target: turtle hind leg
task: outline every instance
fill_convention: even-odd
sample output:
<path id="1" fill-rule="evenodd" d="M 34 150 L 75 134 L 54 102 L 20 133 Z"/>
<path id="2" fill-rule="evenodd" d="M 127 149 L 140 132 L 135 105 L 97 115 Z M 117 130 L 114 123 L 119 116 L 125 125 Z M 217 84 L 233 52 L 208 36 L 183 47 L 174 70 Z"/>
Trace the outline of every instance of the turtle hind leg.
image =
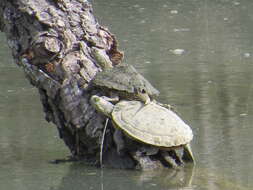
<path id="1" fill-rule="evenodd" d="M 183 154 L 182 159 L 186 162 L 190 162 L 195 163 L 195 161 L 191 148 L 190 144 L 188 144 L 184 146 L 183 150 Z"/>
<path id="2" fill-rule="evenodd" d="M 166 165 L 170 165 L 168 166 L 172 168 L 177 168 L 179 166 L 176 161 L 169 153 L 169 152 L 162 150 L 160 151 L 161 155 L 166 162 Z"/>

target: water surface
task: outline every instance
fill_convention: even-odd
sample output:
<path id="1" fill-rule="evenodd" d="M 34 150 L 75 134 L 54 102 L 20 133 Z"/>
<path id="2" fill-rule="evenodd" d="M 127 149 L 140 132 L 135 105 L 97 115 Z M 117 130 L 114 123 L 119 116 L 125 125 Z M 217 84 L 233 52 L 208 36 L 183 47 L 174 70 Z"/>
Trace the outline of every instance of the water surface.
<path id="1" fill-rule="evenodd" d="M 112 170 L 100 170 L 80 164 L 68 164 L 52 165 L 47 162 L 52 159 L 64 157 L 69 154 L 63 143 L 57 137 L 57 133 L 54 127 L 44 121 L 41 107 L 36 89 L 32 88 L 25 79 L 20 69 L 13 64 L 7 46 L 3 45 L 0 48 L 0 149 L 1 156 L 0 161 L 0 189 L 91 189 L 125 190 L 150 189 L 154 190 L 181 189 L 194 190 L 211 189 L 253 189 L 253 147 L 252 137 L 253 91 L 252 86 L 253 78 L 253 1 L 249 0 L 234 1 L 230 0 L 137 0 L 126 1 L 120 0 L 93 0 L 95 12 L 100 23 L 106 26 L 117 36 L 121 48 L 125 53 L 125 62 L 132 64 L 162 93 L 158 99 L 162 102 L 175 105 L 182 118 L 192 127 L 195 135 L 192 146 L 197 162 L 195 168 L 187 167 L 178 171 L 166 171 L 147 172 Z M 6 43 L 3 34 L 0 38 L 2 44 Z M 182 54 L 177 54 L 178 50 L 182 50 Z"/>

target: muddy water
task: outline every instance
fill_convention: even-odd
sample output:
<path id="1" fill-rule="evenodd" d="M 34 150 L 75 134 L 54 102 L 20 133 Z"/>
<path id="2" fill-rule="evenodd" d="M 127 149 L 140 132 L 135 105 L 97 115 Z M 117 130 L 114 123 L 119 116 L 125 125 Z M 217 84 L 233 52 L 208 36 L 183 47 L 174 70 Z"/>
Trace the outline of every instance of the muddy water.
<path id="1" fill-rule="evenodd" d="M 205 0 L 134 0 L 130 1 L 116 0 L 93 0 L 95 12 L 100 23 L 107 26 L 119 39 L 121 49 L 125 51 L 125 61 L 133 65 L 160 90 L 159 101 L 175 105 L 182 118 L 192 127 L 195 135 L 192 146 L 197 162 L 195 167 L 187 167 L 177 171 L 167 171 L 145 172 L 114 170 L 99 170 L 79 164 L 68 164 L 52 165 L 47 161 L 68 155 L 68 151 L 57 137 L 57 132 L 52 126 L 44 121 L 36 89 L 32 88 L 25 79 L 20 69 L 12 63 L 7 45 L 0 46 L 0 182 L 0 189 L 17 189 L 22 190 L 39 189 L 94 189 L 111 190 L 148 189 L 152 190 L 183 189 L 191 190 L 216 189 L 253 189 L 253 143 L 252 139 L 253 129 L 252 125 L 253 103 L 253 12 L 253 1 L 249 0 L 234 1 L 228 0 L 217 0 L 213 1 Z M 1 44 L 6 44 L 3 34 L 0 38 Z"/>

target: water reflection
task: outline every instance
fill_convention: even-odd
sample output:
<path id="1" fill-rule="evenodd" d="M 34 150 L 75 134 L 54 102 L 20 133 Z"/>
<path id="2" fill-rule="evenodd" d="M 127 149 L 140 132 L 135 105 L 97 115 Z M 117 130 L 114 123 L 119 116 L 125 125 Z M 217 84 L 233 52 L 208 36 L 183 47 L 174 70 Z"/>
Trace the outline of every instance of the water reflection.
<path id="1" fill-rule="evenodd" d="M 47 162 L 53 159 L 65 157 L 69 153 L 57 137 L 56 130 L 44 121 L 41 106 L 38 101 L 37 92 L 25 80 L 22 72 L 11 63 L 10 54 L 4 45 L 0 47 L 0 151 L 1 155 L 0 162 L 0 179 L 5 182 L 0 184 L 0 189 L 130 189 L 192 189 L 196 190 L 209 189 L 253 189 L 253 161 L 252 138 L 253 90 L 252 86 L 253 76 L 253 40 L 252 10 L 253 6 L 253 0 L 239 0 L 235 1 L 225 0 L 214 1 L 202 0 L 151 0 L 135 0 L 129 1 L 117 0 L 94 0 L 95 11 L 101 23 L 108 26 L 118 37 L 121 47 L 125 52 L 126 62 L 133 64 L 161 91 L 160 101 L 174 104 L 181 115 L 193 128 L 195 136 L 192 146 L 198 163 L 193 169 L 185 168 L 179 171 L 162 171 L 151 173 L 105 169 L 102 176 L 101 171 L 81 164 L 72 164 L 52 165 Z M 0 36 L 1 44 L 6 44 L 4 37 Z M 184 53 L 173 53 L 177 49 L 182 49 Z"/>
<path id="2" fill-rule="evenodd" d="M 167 170 L 149 171 L 143 172 L 139 171 L 113 170 L 108 169 L 100 170 L 94 170 L 94 168 L 84 167 L 84 164 L 72 164 L 69 168 L 67 175 L 63 177 L 61 183 L 56 189 L 63 190 L 72 189 L 73 186 L 76 189 L 98 189 L 103 190 L 108 189 L 112 190 L 135 189 L 148 189 L 158 190 L 170 188 L 171 189 L 186 189 L 190 190 L 193 189 L 192 180 L 193 168 L 191 167 L 183 169 L 175 170 Z"/>
<path id="3" fill-rule="evenodd" d="M 147 171 L 142 172 L 140 171 L 112 170 L 109 169 L 99 170 L 85 166 L 82 164 L 70 164 L 68 170 L 65 176 L 63 176 L 60 183 L 55 186 L 51 186 L 51 189 L 59 190 L 76 189 L 89 189 L 104 190 L 108 189 L 113 190 L 138 189 L 149 190 L 165 190 L 169 189 L 173 190 L 179 189 L 183 190 L 208 189 L 228 189 L 249 190 L 249 188 L 245 187 L 227 179 L 225 176 L 218 173 L 212 172 L 203 168 L 186 167 L 182 169 L 176 170 L 169 170 Z"/>

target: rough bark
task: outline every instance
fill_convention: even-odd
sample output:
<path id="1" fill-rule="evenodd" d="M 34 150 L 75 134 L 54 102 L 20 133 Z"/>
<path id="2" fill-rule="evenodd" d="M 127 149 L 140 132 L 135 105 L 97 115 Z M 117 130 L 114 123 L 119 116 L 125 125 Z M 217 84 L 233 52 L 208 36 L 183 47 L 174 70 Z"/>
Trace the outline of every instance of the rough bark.
<path id="1" fill-rule="evenodd" d="M 120 64 L 123 58 L 123 54 L 117 49 L 117 42 L 114 36 L 105 28 L 99 25 L 93 15 L 91 4 L 86 0 L 0 0 L 0 29 L 5 33 L 15 61 L 17 65 L 23 68 L 26 76 L 33 86 L 37 87 L 44 110 L 45 114 L 45 119 L 49 122 L 53 122 L 57 127 L 60 136 L 68 147 L 75 158 L 88 160 L 95 164 L 99 164 L 99 158 L 101 139 L 106 117 L 96 112 L 89 102 L 91 95 L 101 93 L 95 89 L 90 90 L 89 84 L 97 72 L 101 71 L 104 63 L 114 65 Z M 142 167 L 157 167 L 163 165 L 154 158 L 147 157 L 143 158 L 140 154 L 127 154 L 123 156 L 118 155 L 112 136 L 114 129 L 109 121 L 105 137 L 103 157 L 103 163 L 106 165 L 119 168 L 135 168 L 139 165 Z M 133 149 L 143 148 L 141 144 L 136 143 Z"/>

